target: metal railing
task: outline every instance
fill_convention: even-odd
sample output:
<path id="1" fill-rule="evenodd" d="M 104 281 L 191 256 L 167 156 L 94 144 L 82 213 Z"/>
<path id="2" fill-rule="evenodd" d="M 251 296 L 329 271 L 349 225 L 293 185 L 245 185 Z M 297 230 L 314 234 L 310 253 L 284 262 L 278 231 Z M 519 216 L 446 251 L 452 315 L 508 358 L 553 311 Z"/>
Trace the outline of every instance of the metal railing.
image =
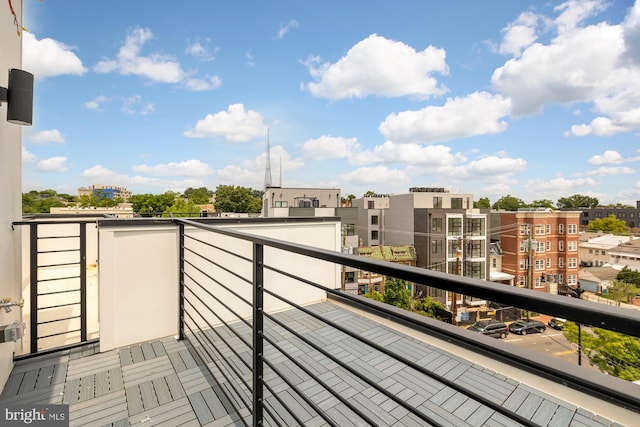
<path id="1" fill-rule="evenodd" d="M 87 331 L 87 225 L 96 225 L 95 215 L 93 220 L 71 219 L 59 219 L 54 221 L 38 220 L 14 222 L 12 226 L 21 226 L 28 227 L 29 281 L 29 288 L 25 296 L 29 310 L 28 330 L 29 334 L 29 347 L 26 354 L 14 356 L 16 360 L 84 345 L 98 341 L 88 338 Z"/>
<path id="2" fill-rule="evenodd" d="M 377 424 L 367 414 L 324 381 L 270 336 L 270 330 L 277 327 L 284 330 L 406 410 L 426 424 L 441 425 L 439 421 L 389 390 L 307 338 L 265 309 L 265 298 L 271 299 L 323 322 L 328 326 L 450 388 L 522 425 L 536 425 L 531 421 L 483 396 L 423 367 L 371 340 L 364 338 L 343 325 L 326 319 L 282 294 L 270 289 L 276 281 L 289 280 L 320 290 L 330 297 L 372 312 L 398 323 L 446 340 L 514 366 L 629 409 L 640 412 L 640 397 L 635 393 L 619 389 L 619 384 L 602 375 L 603 379 L 596 382 L 565 370 L 564 362 L 544 364 L 463 333 L 454 326 L 428 319 L 400 309 L 336 290 L 277 266 L 276 260 L 265 256 L 265 249 L 269 248 L 270 253 L 293 254 L 327 262 L 327 267 L 344 265 L 495 302 L 547 314 L 568 318 L 580 324 L 591 325 L 634 336 L 640 338 L 640 314 L 584 301 L 544 294 L 533 291 L 325 250 L 213 226 L 197 220 L 173 219 L 179 228 L 180 260 L 180 287 L 179 338 L 189 340 L 203 360 L 211 361 L 216 367 L 211 374 L 237 414 L 249 412 L 250 417 L 238 417 L 245 424 L 262 425 L 266 418 L 277 425 L 280 418 L 274 405 L 266 403 L 265 393 L 278 402 L 298 424 L 305 424 L 274 390 L 270 381 L 265 380 L 266 372 L 276 375 L 329 425 L 339 424 L 303 392 L 265 354 L 269 352 L 277 353 L 318 384 L 367 424 Z M 250 256 L 231 249 L 219 241 L 229 238 L 251 245 Z M 250 308 L 251 315 L 237 308 L 238 304 Z M 242 268 L 228 267 L 236 263 L 244 264 Z M 210 233 L 194 233 L 203 229 Z M 250 382 L 246 373 L 251 371 Z M 267 271 L 271 280 L 265 278 Z"/>

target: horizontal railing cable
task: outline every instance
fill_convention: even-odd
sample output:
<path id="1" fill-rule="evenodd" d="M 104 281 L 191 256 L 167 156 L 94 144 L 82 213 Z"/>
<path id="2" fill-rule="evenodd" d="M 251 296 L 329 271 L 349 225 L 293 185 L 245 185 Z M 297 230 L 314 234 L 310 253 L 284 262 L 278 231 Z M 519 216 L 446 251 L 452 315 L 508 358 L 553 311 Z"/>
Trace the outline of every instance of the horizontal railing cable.
<path id="1" fill-rule="evenodd" d="M 40 283 L 45 282 L 49 282 L 53 281 L 62 280 L 77 279 L 81 277 L 80 275 L 76 275 L 72 276 L 67 276 L 59 277 L 44 279 L 38 279 L 37 281 Z"/>
<path id="2" fill-rule="evenodd" d="M 239 258 L 248 262 L 252 262 L 251 258 L 240 255 L 238 253 L 230 251 L 226 249 L 201 239 L 199 239 L 191 235 L 187 234 L 185 234 L 185 238 L 188 238 L 198 242 L 215 249 L 233 256 Z M 185 244 L 186 246 L 186 241 Z"/>
<path id="3" fill-rule="evenodd" d="M 37 324 L 38 325 L 50 324 L 53 323 L 67 320 L 78 319 L 82 317 L 78 315 L 79 316 L 74 316 L 63 318 L 59 318 L 51 320 L 45 321 L 38 321 Z"/>
<path id="4" fill-rule="evenodd" d="M 414 369 L 421 373 L 486 406 L 526 426 L 536 426 L 536 424 L 516 413 L 511 411 L 479 394 L 459 385 L 443 376 L 425 369 L 424 367 L 400 355 L 388 350 L 383 346 L 378 344 L 373 341 L 355 334 L 347 328 L 329 320 L 285 298 L 265 289 L 264 292 L 317 319 L 351 337 L 356 339 L 382 353 L 395 359 L 409 367 Z M 397 398 L 394 394 L 381 387 L 356 370 L 350 367 L 338 358 L 326 352 L 315 344 L 292 330 L 282 323 L 276 320 L 271 316 L 266 313 L 264 314 L 308 344 L 348 370 L 355 375 L 364 380 L 402 406 L 409 410 L 413 413 L 422 417 L 423 414 L 407 403 L 402 399 Z M 422 418 L 426 421 L 434 424 L 434 420 L 427 418 Z"/>

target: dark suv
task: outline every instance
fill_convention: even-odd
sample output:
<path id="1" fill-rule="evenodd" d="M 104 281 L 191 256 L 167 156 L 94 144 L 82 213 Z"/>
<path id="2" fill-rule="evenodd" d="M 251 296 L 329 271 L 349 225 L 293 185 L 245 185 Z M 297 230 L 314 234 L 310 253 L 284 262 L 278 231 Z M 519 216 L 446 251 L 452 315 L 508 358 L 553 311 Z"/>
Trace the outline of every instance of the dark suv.
<path id="1" fill-rule="evenodd" d="M 509 331 L 506 324 L 502 322 L 486 320 L 482 320 L 475 323 L 468 327 L 467 329 L 485 335 L 497 338 L 506 338 L 509 333 Z"/>

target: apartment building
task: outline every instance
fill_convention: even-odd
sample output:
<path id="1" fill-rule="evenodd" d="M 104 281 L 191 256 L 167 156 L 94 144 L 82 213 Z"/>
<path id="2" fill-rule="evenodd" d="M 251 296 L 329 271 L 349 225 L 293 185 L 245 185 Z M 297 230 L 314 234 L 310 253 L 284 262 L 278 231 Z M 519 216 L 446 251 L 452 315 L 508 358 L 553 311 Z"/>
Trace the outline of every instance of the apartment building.
<path id="1" fill-rule="evenodd" d="M 269 217 L 308 216 L 334 216 L 336 208 L 340 207 L 341 195 L 341 190 L 338 188 L 300 188 L 273 186 L 266 185 L 264 190 L 263 200 L 262 217 Z"/>
<path id="2" fill-rule="evenodd" d="M 619 270 L 626 267 L 632 270 L 640 271 L 640 239 L 634 239 L 623 243 L 609 250 L 609 263 L 615 268 Z"/>
<path id="3" fill-rule="evenodd" d="M 579 228 L 581 212 L 577 211 L 556 211 L 549 209 L 522 209 L 516 212 L 502 212 L 496 213 L 500 218 L 500 241 L 503 252 L 502 269 L 505 273 L 515 275 L 517 285 L 543 292 L 557 293 L 557 284 L 577 285 L 580 260 L 578 247 L 579 243 Z"/>
<path id="4" fill-rule="evenodd" d="M 580 226 L 585 229 L 589 222 L 598 219 L 606 218 L 613 214 L 616 218 L 625 222 L 627 227 L 635 231 L 640 230 L 640 201 L 636 201 L 636 207 L 607 207 L 585 208 L 578 208 L 581 211 Z"/>
<path id="5" fill-rule="evenodd" d="M 119 198 L 123 200 L 126 204 L 132 195 L 132 193 L 124 187 L 105 185 L 99 184 L 95 184 L 87 187 L 82 187 L 78 189 L 78 197 L 86 196 L 90 196 L 94 195 L 100 198 L 105 198 L 113 200 Z"/>
<path id="6" fill-rule="evenodd" d="M 358 255 L 403 265 L 416 266 L 416 257 L 414 248 L 410 245 L 400 246 L 395 246 L 381 245 L 379 246 L 369 246 L 356 248 Z M 358 294 L 372 294 L 374 291 L 384 293 L 386 279 L 385 275 L 367 271 L 360 270 L 357 280 L 358 282 Z M 413 295 L 414 289 L 412 283 L 409 289 Z"/>
<path id="7" fill-rule="evenodd" d="M 580 260 L 580 265 L 584 267 L 600 267 L 611 262 L 609 252 L 613 249 L 617 248 L 618 246 L 631 240 L 631 236 L 619 236 L 611 234 L 605 234 L 593 232 L 582 232 L 580 235 L 579 252 Z"/>
<path id="8" fill-rule="evenodd" d="M 358 222 L 356 227 L 361 246 L 384 245 L 412 245 L 416 252 L 416 265 L 423 268 L 480 279 L 487 280 L 489 275 L 488 267 L 490 258 L 489 243 L 487 233 L 488 213 L 473 208 L 473 195 L 469 193 L 452 193 L 441 187 L 412 187 L 407 194 L 375 195 L 353 200 L 353 206 L 358 209 Z M 416 291 L 451 306 L 452 295 L 427 285 L 416 284 Z M 472 298 L 458 295 L 457 304 L 481 304 L 485 301 L 476 301 Z"/>

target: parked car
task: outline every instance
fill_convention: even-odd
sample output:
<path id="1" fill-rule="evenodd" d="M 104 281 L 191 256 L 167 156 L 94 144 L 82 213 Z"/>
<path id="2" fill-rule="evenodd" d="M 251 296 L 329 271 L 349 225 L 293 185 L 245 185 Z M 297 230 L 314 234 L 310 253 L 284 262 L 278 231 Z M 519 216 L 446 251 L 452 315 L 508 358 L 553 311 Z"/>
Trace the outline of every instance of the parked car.
<path id="1" fill-rule="evenodd" d="M 495 321 L 483 320 L 475 323 L 468 327 L 469 330 L 485 335 L 497 338 L 505 338 L 509 333 L 506 323 Z"/>
<path id="2" fill-rule="evenodd" d="M 562 330 L 566 321 L 566 319 L 562 318 L 553 318 L 548 321 L 548 326 L 554 329 L 558 330 Z"/>
<path id="3" fill-rule="evenodd" d="M 513 333 L 524 335 L 528 333 L 534 333 L 538 332 L 541 333 L 545 331 L 546 327 L 544 323 L 540 321 L 534 320 L 517 320 L 509 325 L 509 331 Z"/>
<path id="4" fill-rule="evenodd" d="M 568 296 L 576 298 L 581 298 L 581 296 L 584 291 L 583 289 L 578 286 L 579 287 L 574 287 L 569 285 L 563 284 L 559 284 L 558 287 L 558 295 Z"/>

